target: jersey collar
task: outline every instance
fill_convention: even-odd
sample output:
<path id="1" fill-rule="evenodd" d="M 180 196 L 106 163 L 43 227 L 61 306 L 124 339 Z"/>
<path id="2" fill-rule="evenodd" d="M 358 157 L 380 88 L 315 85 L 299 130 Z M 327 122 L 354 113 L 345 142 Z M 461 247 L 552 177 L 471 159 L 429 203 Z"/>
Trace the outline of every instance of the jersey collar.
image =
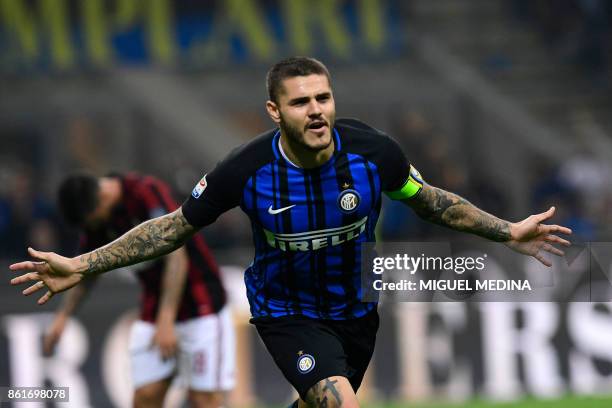
<path id="1" fill-rule="evenodd" d="M 274 155 L 277 160 L 284 160 L 291 166 L 296 168 L 301 169 L 300 167 L 296 165 L 288 159 L 282 150 L 280 143 L 280 129 L 277 129 L 274 134 L 272 141 L 272 148 Z M 342 148 L 340 136 L 335 126 L 333 129 L 332 136 L 334 139 L 334 151 L 332 157 L 336 155 Z"/>

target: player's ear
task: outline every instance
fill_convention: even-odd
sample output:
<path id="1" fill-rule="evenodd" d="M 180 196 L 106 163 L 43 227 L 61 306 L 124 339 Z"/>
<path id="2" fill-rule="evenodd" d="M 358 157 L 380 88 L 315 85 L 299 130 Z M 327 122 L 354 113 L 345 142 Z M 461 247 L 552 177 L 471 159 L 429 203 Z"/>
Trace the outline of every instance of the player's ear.
<path id="1" fill-rule="evenodd" d="M 266 109 L 268 113 L 268 114 L 274 122 L 278 124 L 281 120 L 280 111 L 277 104 L 274 102 L 270 100 L 269 99 L 266 103 Z"/>

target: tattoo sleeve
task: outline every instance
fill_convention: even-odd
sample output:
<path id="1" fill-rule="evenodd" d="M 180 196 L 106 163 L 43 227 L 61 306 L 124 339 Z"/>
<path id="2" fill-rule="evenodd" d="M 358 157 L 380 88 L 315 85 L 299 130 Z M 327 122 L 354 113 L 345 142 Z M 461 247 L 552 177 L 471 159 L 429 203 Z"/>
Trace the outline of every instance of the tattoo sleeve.
<path id="1" fill-rule="evenodd" d="M 432 186 L 424 184 L 422 189 L 415 197 L 405 200 L 404 203 L 411 207 L 423 219 L 460 231 L 472 233 L 497 242 L 504 242 L 510 240 L 511 236 L 509 222 L 500 219 L 478 208 L 460 196 Z"/>
<path id="2" fill-rule="evenodd" d="M 135 227 L 114 241 L 100 248 L 80 256 L 81 266 L 80 272 L 87 278 L 97 274 L 121 267 L 127 266 L 167 254 L 181 246 L 190 237 L 195 233 L 196 229 L 188 223 L 180 208 L 167 215 L 149 220 Z"/>

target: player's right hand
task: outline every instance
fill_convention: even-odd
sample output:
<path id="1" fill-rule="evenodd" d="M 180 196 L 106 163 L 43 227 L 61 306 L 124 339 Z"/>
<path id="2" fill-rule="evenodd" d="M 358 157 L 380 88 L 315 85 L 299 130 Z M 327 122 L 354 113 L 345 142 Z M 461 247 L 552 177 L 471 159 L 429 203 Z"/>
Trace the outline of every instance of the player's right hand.
<path id="1" fill-rule="evenodd" d="M 36 282 L 32 285 L 21 292 L 25 295 L 29 295 L 43 288 L 47 288 L 47 291 L 38 301 L 39 306 L 45 303 L 55 294 L 64 291 L 78 284 L 83 278 L 82 274 L 78 273 L 75 259 L 64 257 L 52 252 L 40 252 L 28 247 L 28 253 L 38 261 L 27 261 L 16 263 L 9 266 L 12 271 L 28 272 L 11 280 L 11 285 L 16 285 L 28 282 Z"/>
<path id="2" fill-rule="evenodd" d="M 66 315 L 62 313 L 58 313 L 50 326 L 44 336 L 43 341 L 43 352 L 45 355 L 49 355 L 53 354 L 56 346 L 59 341 L 64 330 L 67 319 Z"/>
<path id="3" fill-rule="evenodd" d="M 164 361 L 176 356 L 178 349 L 178 338 L 176 334 L 175 329 L 173 324 L 162 325 L 158 324 L 155 334 L 152 340 L 151 347 L 158 347 L 161 355 Z"/>

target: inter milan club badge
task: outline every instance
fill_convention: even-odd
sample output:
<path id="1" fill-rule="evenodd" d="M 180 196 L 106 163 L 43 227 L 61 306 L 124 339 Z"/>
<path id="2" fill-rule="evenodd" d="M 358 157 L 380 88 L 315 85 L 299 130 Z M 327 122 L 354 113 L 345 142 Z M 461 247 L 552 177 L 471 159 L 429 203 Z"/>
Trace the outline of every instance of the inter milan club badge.
<path id="1" fill-rule="evenodd" d="M 310 372 L 314 369 L 315 365 L 315 361 L 314 357 L 308 354 L 304 354 L 299 357 L 297 361 L 297 365 L 298 371 L 302 374 L 306 374 Z"/>
<path id="2" fill-rule="evenodd" d="M 341 210 L 345 213 L 352 213 L 358 208 L 361 198 L 359 194 L 356 190 L 350 189 L 346 189 L 339 195 L 338 200 L 338 205 Z"/>

